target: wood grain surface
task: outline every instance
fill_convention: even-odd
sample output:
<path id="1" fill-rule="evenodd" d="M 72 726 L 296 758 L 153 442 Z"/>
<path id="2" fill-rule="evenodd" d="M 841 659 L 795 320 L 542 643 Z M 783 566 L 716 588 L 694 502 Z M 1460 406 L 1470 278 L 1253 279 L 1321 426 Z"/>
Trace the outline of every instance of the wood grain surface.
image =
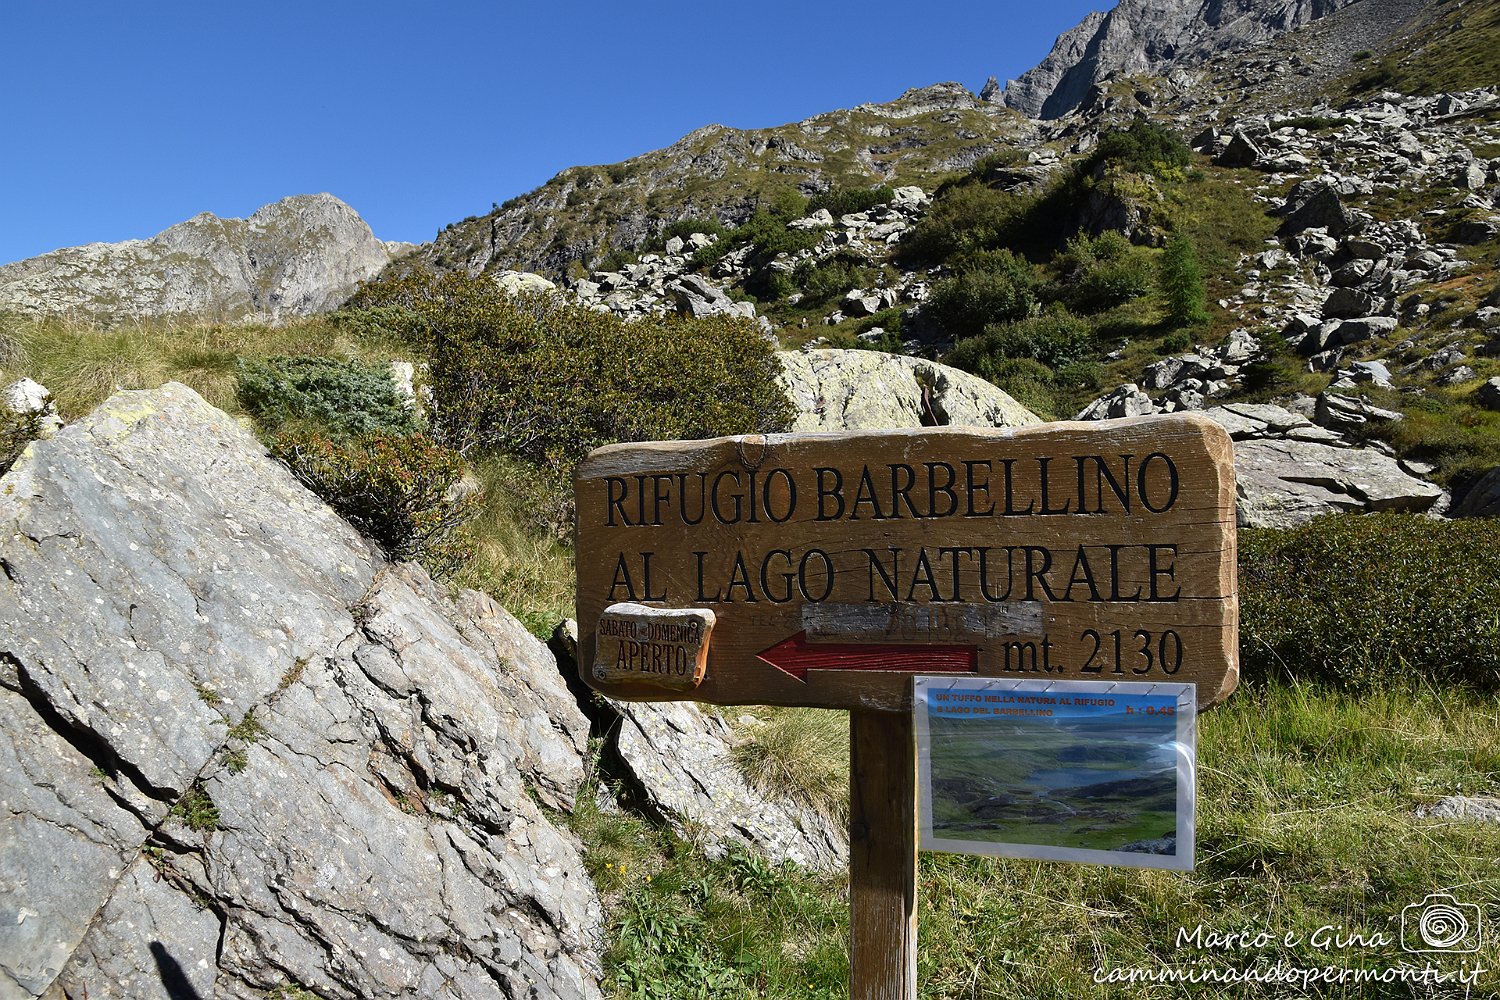
<path id="1" fill-rule="evenodd" d="M 595 653 L 591 676 L 602 683 L 620 683 L 679 691 L 691 691 L 701 682 L 706 666 L 707 652 L 716 618 L 713 611 L 705 609 L 662 609 L 631 603 L 613 604 L 601 614 L 596 632 Z"/>
<path id="2" fill-rule="evenodd" d="M 637 682 L 640 678 L 586 678 L 612 697 L 640 700 L 687 698 L 714 703 L 804 705 L 895 712 L 910 710 L 908 678 L 933 656 L 891 657 L 892 647 L 970 648 L 979 675 L 1196 683 L 1201 708 L 1224 699 L 1236 686 L 1238 647 L 1232 447 L 1222 427 L 1200 414 L 1179 414 L 1109 421 L 1052 423 L 1024 429 L 929 428 L 902 431 L 760 436 L 610 446 L 593 452 L 576 474 L 579 662 L 595 663 L 599 617 L 613 603 L 713 610 L 716 620 L 701 684 L 676 691 Z M 830 669 L 788 670 L 766 652 L 799 637 L 807 646 L 882 647 L 887 669 L 855 668 L 833 656 Z"/>
<path id="3" fill-rule="evenodd" d="M 916 759 L 912 716 L 858 711 L 851 712 L 850 890 L 850 1000 L 916 1000 L 917 930 L 916 870 L 917 854 Z"/>

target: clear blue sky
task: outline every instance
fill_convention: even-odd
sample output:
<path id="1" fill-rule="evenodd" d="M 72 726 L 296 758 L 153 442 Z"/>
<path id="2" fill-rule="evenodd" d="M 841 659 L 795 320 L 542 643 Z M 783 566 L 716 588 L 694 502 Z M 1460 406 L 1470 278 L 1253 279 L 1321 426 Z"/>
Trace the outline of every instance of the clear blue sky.
<path id="1" fill-rule="evenodd" d="M 947 0 L 912 2 L 633 2 L 515 3 L 310 0 L 236 3 L 4 0 L 0 7 L 0 264 L 76 243 L 146 237 L 203 210 L 239 218 L 284 195 L 329 191 L 354 206 L 382 239 L 429 241 L 441 227 L 528 190 L 571 165 L 614 162 L 666 145 L 708 122 L 747 128 L 772 126 L 860 103 L 891 100 L 908 88 L 954 79 L 977 91 L 988 76 L 1013 77 L 1043 58 L 1057 35 L 1111 0 L 1016 4 Z"/>

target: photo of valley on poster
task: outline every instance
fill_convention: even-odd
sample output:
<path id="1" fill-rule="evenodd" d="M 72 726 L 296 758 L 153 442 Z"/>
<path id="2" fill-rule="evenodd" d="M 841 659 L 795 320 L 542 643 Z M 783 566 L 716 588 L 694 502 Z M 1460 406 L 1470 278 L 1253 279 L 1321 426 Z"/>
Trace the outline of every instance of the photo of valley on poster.
<path id="1" fill-rule="evenodd" d="M 1183 870 L 1192 870 L 1195 793 L 1195 686 L 1190 684 L 917 677 L 914 686 L 923 850 Z"/>

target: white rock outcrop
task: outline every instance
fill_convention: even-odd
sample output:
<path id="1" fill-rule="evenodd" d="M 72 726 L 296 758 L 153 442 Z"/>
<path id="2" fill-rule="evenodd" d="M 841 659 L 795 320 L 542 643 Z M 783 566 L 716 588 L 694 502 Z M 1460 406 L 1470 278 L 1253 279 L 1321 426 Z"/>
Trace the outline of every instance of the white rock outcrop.
<path id="1" fill-rule="evenodd" d="M 864 350 L 823 349 L 781 352 L 784 385 L 798 413 L 790 429 L 795 432 L 957 425 L 1016 427 L 1040 423 L 1041 419 L 997 387 L 969 373 L 924 359 Z"/>

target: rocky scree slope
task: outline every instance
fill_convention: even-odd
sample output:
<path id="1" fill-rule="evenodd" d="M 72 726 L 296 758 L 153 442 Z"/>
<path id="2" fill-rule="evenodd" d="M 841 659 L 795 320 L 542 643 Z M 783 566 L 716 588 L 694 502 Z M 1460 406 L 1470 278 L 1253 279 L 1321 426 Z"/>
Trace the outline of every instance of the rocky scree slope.
<path id="1" fill-rule="evenodd" d="M 1199 3 L 1176 0 L 1122 0 L 1108 13 L 1091 13 L 1079 25 L 1060 35 L 1047 58 L 991 97 L 1033 118 L 1057 119 L 1084 102 L 1101 85 L 1112 78 L 1139 75 L 1168 75 L 1176 68 L 1189 67 L 1217 53 L 1256 45 L 1338 10 L 1354 0 L 1209 0 Z"/>
<path id="2" fill-rule="evenodd" d="M 1243 288 L 1218 304 L 1242 324 L 1224 344 L 1153 362 L 1135 383 L 1121 386 L 1086 409 L 1083 418 L 1121 416 L 1202 407 L 1214 397 L 1244 392 L 1242 377 L 1273 338 L 1301 359 L 1310 372 L 1328 373 L 1328 387 L 1314 396 L 1293 393 L 1278 405 L 1219 410 L 1238 439 L 1241 496 L 1252 495 L 1250 524 L 1281 524 L 1318 512 L 1373 509 L 1442 511 L 1447 501 L 1440 491 L 1419 478 L 1438 471 L 1433 464 L 1401 459 L 1369 429 L 1404 419 L 1398 409 L 1372 402 L 1370 392 L 1396 393 L 1416 401 L 1433 388 L 1466 393 L 1493 409 L 1476 364 L 1500 351 L 1500 296 L 1491 272 L 1466 256 L 1492 256 L 1500 233 L 1500 159 L 1486 154 L 1500 150 L 1500 94 L 1494 89 L 1422 97 L 1383 93 L 1366 100 L 1228 117 L 1199 131 L 1193 143 L 1222 167 L 1252 169 L 1251 191 L 1282 223 L 1263 251 L 1240 260 Z"/>
<path id="3" fill-rule="evenodd" d="M 182 385 L 116 394 L 92 415 L 32 444 L 0 482 L 0 806 L 0 997 L 261 998 L 271 994 L 346 997 L 597 997 L 602 929 L 601 905 L 574 837 L 554 819 L 599 791 L 590 780 L 590 724 L 553 653 L 487 597 L 471 590 L 451 599 L 415 565 L 388 563 L 234 422 Z M 749 789 L 731 763 L 732 728 L 692 706 L 589 706 L 613 720 L 603 755 L 643 807 L 714 855 L 734 844 L 825 869 L 843 863 L 843 834 L 822 818 Z"/>
<path id="4" fill-rule="evenodd" d="M 205 212 L 147 239 L 66 248 L 0 267 L 0 308 L 28 314 L 60 315 L 107 324 L 146 319 L 184 317 L 214 320 L 278 320 L 337 308 L 361 282 L 374 276 L 410 246 L 379 241 L 354 210 L 330 194 L 292 196 L 259 209 L 247 219 L 222 219 Z"/>
<path id="5" fill-rule="evenodd" d="M 1325 94 L 1336 102 L 1348 96 L 1347 89 L 1385 57 L 1410 55 L 1414 44 L 1450 18 L 1462 23 L 1461 11 L 1484 6 L 1474 0 L 1360 0 L 1258 45 L 1218 52 L 1190 66 L 1179 66 L 1163 76 L 1119 78 L 1101 88 L 1119 100 L 1130 96 L 1129 105 L 1140 109 L 1142 99 L 1154 114 L 1193 114 L 1212 109 L 1221 115 L 1233 113 L 1275 114 L 1307 104 L 1310 95 Z"/>
<path id="6" fill-rule="evenodd" d="M 729 289 L 743 290 L 752 278 L 750 259 L 757 249 L 750 243 L 728 251 L 701 274 L 694 253 L 730 237 L 697 232 L 668 239 L 661 253 L 650 252 L 612 269 L 600 269 L 564 283 L 564 288 L 582 304 L 627 318 L 675 313 L 697 317 L 731 315 L 756 319 L 769 337 L 775 335 L 775 327 L 754 302 L 730 296 Z M 814 266 L 837 257 L 878 266 L 888 264 L 897 245 L 911 230 L 930 200 L 918 185 L 895 188 L 889 202 L 864 211 L 848 213 L 835 220 L 828 210 L 820 209 L 787 223 L 787 227 L 817 236 L 808 249 L 780 253 L 768 264 L 771 272 L 789 276 L 803 265 Z M 904 270 L 896 280 L 877 287 L 849 289 L 824 321 L 835 324 L 847 317 L 872 316 L 884 310 L 925 300 L 929 287 L 924 274 Z M 1040 162 L 1029 176 L 1044 176 L 1057 157 L 1039 152 Z M 504 287 L 516 280 L 510 272 L 500 272 L 497 280 Z M 788 300 L 793 305 L 803 297 L 798 293 Z"/>
<path id="7" fill-rule="evenodd" d="M 778 190 L 794 188 L 810 195 L 836 186 L 865 187 L 881 183 L 920 184 L 968 166 L 998 145 L 1025 145 L 1034 129 L 1013 112 L 981 100 L 959 84 L 947 83 L 908 91 L 895 101 L 840 110 L 776 128 L 741 130 L 713 124 L 697 130 L 673 145 L 614 165 L 571 167 L 540 188 L 475 217 L 448 226 L 410 261 L 440 270 L 460 268 L 472 274 L 509 269 L 534 272 L 558 280 L 579 264 L 592 267 L 611 250 L 635 250 L 670 223 L 687 217 L 714 218 L 732 226 L 750 217 L 758 202 Z"/>

